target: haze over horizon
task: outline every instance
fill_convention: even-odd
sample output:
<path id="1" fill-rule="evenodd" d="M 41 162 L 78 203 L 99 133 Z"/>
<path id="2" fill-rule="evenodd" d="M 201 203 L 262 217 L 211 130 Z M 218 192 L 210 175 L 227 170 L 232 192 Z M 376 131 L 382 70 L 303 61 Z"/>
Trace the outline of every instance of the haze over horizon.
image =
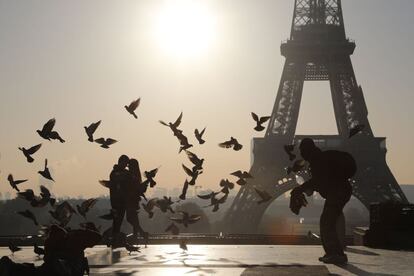
<path id="1" fill-rule="evenodd" d="M 221 178 L 230 178 L 229 173 L 239 169 L 250 170 L 251 138 L 265 135 L 253 131 L 254 123 L 249 112 L 256 112 L 260 117 L 271 114 L 285 60 L 280 54 L 280 43 L 289 37 L 294 1 L 270 0 L 259 1 L 237 0 L 224 1 L 212 0 L 195 4 L 190 1 L 164 1 L 158 0 L 124 1 L 24 1 L 0 0 L 0 127 L 0 193 L 13 192 L 7 181 L 7 175 L 11 173 L 20 179 L 30 178 L 29 182 L 21 185 L 22 189 L 31 188 L 38 192 L 41 179 L 37 173 L 43 166 L 44 158 L 48 158 L 56 181 L 52 190 L 57 196 L 79 196 L 88 197 L 109 193 L 99 185 L 98 179 L 107 179 L 112 166 L 123 152 L 139 160 L 142 171 L 161 166 L 157 178 L 158 186 L 164 188 L 181 187 L 186 177 L 181 167 L 182 163 L 189 163 L 184 154 L 178 155 L 179 144 L 168 129 L 160 124 L 157 120 L 174 121 L 183 110 L 182 128 L 193 144 L 197 143 L 193 135 L 194 129 L 208 127 L 205 134 L 206 144 L 190 149 L 206 159 L 205 168 L 197 183 L 206 189 L 216 188 Z M 414 154 L 412 120 L 414 116 L 412 86 L 414 35 L 411 16 L 414 1 L 344 0 L 343 7 L 347 36 L 356 41 L 357 47 L 352 59 L 357 79 L 363 89 L 372 128 L 376 137 L 387 137 L 387 163 L 400 184 L 414 184 L 414 176 L 411 171 L 411 158 Z M 307 83 L 305 85 L 298 126 L 297 134 L 336 134 L 336 128 L 328 83 Z M 101 149 L 98 144 L 88 142 L 83 127 L 99 120 L 103 120 L 95 137 L 111 137 L 119 141 L 108 150 Z M 57 122 L 55 127 L 67 142 L 63 144 L 43 140 L 36 132 L 49 118 L 56 118 Z M 39 143 L 43 145 L 32 164 L 28 164 L 17 147 L 22 146 L 28 147 Z M 220 148 L 216 145 L 231 137 L 236 137 L 245 147 L 239 152 Z M 143 100 L 137 110 L 137 121 L 122 107 L 139 97 Z"/>

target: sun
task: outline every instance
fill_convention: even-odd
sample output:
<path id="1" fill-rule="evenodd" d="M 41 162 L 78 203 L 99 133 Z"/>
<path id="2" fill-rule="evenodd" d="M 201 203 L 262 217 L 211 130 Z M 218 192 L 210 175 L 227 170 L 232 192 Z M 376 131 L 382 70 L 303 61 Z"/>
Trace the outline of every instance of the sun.
<path id="1" fill-rule="evenodd" d="M 155 36 L 157 43 L 161 50 L 174 57 L 182 58 L 191 57 L 196 57 L 206 53 L 214 39 L 214 19 L 208 8 L 198 1 L 184 0 L 177 0 L 175 1 L 168 1 L 161 9 L 155 20 Z"/>

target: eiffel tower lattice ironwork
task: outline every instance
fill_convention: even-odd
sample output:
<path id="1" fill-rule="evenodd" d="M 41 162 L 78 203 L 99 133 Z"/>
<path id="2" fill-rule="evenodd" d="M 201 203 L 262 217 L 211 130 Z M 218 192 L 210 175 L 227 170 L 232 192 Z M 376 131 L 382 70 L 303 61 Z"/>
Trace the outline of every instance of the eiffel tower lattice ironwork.
<path id="1" fill-rule="evenodd" d="M 224 219 L 228 232 L 249 233 L 256 232 L 262 216 L 272 201 L 298 185 L 295 177 L 287 176 L 285 168 L 291 163 L 282 146 L 293 143 L 298 144 L 304 136 L 295 135 L 304 81 L 329 81 L 337 127 L 339 135 L 310 136 L 322 150 L 335 149 L 350 152 L 357 160 L 358 172 L 352 180 L 353 193 L 367 208 L 371 203 L 392 200 L 402 202 L 408 201 L 386 163 L 386 154 L 385 137 L 374 137 L 367 117 L 368 113 L 362 89 L 357 83 L 350 57 L 355 50 L 355 43 L 346 38 L 341 4 L 341 0 L 295 0 L 294 12 L 290 39 L 281 45 L 281 53 L 286 59 L 275 103 L 269 124 L 264 138 L 254 138 L 252 145 L 253 158 L 250 172 L 254 177 L 246 185 L 241 187 Z M 259 197 L 254 188 L 266 191 L 274 198 L 266 203 L 258 204 Z M 350 130 L 357 125 L 365 125 L 363 131 L 349 139 Z"/>

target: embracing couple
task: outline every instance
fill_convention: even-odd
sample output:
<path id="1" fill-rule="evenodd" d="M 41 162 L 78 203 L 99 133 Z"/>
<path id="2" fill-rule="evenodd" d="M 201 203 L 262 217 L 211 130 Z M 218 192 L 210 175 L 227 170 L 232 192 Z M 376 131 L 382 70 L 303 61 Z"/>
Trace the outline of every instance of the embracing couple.
<path id="1" fill-rule="evenodd" d="M 110 174 L 110 198 L 111 206 L 114 212 L 113 227 L 112 226 L 113 246 L 123 246 L 123 238 L 120 234 L 121 225 L 126 212 L 126 218 L 133 228 L 133 237 L 136 242 L 137 240 L 138 233 L 143 237 L 145 241 L 148 239 L 148 233 L 141 228 L 138 217 L 139 203 L 141 196 L 143 196 L 148 186 L 142 183 L 141 174 L 138 161 L 135 159 L 131 159 L 125 155 L 120 155 L 117 165 L 115 164 Z"/>

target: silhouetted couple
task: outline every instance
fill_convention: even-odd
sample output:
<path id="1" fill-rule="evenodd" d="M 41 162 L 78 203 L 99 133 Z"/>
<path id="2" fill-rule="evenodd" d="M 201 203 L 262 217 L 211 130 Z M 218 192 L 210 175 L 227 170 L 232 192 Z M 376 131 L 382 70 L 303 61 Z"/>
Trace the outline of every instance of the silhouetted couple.
<path id="1" fill-rule="evenodd" d="M 111 173 L 110 174 L 110 198 L 111 206 L 114 212 L 113 226 L 112 230 L 113 238 L 113 247 L 123 246 L 120 235 L 121 225 L 126 212 L 126 218 L 133 228 L 133 236 L 136 242 L 137 240 L 138 232 L 146 241 L 148 238 L 148 233 L 142 229 L 139 223 L 138 214 L 140 197 L 144 195 L 148 186 L 142 183 L 141 174 L 138 161 L 135 159 L 130 159 L 125 155 L 119 156 L 118 164 L 115 164 Z"/>
<path id="2" fill-rule="evenodd" d="M 356 174 L 356 166 L 355 161 L 349 153 L 334 150 L 322 151 L 315 145 L 312 139 L 306 138 L 301 141 L 299 148 L 302 156 L 304 160 L 308 161 L 311 175 L 311 179 L 291 191 L 292 198 L 302 198 L 304 193 L 311 196 L 316 190 L 322 197 L 326 199 L 320 221 L 320 231 L 322 244 L 326 254 L 322 257 L 318 259 L 325 263 L 344 264 L 348 261 L 343 249 L 344 245 L 340 238 L 341 234 L 340 231 L 344 231 L 345 225 L 345 221 L 343 211 L 345 204 L 349 201 L 352 194 L 352 188 L 348 180 Z"/>

